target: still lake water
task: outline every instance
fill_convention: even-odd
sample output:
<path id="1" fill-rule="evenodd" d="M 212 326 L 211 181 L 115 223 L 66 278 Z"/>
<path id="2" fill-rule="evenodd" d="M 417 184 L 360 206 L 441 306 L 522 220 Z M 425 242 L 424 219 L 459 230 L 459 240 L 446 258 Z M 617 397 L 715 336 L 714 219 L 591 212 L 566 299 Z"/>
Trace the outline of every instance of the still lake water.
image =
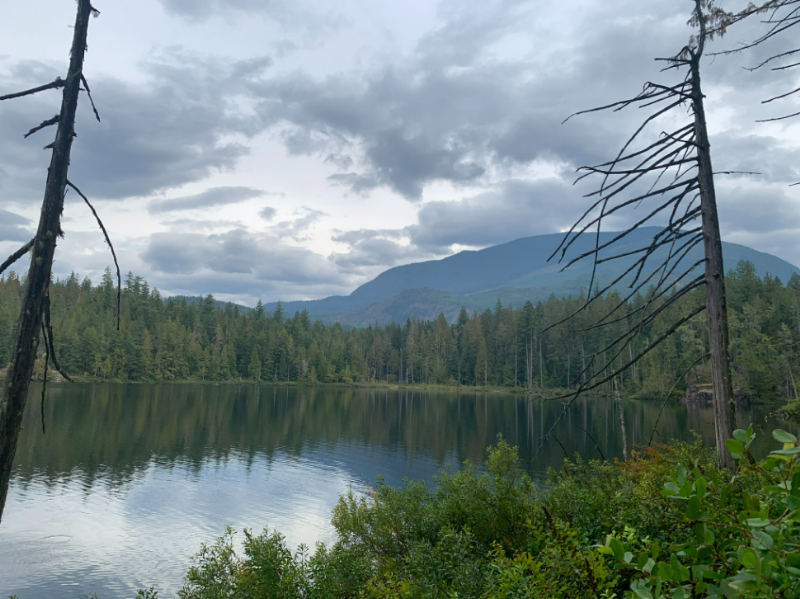
<path id="1" fill-rule="evenodd" d="M 541 438 L 561 410 L 561 404 L 499 394 L 394 392 L 363 390 L 191 385 L 50 384 L 45 408 L 46 434 L 41 433 L 39 387 L 33 386 L 25 415 L 0 534 L 0 597 L 16 594 L 22 599 L 77 598 L 96 591 L 100 599 L 133 598 L 137 589 L 154 585 L 162 597 L 173 597 L 200 543 L 213 541 L 230 523 L 235 529 L 268 527 L 282 531 L 291 546 L 333 540 L 329 517 L 339 495 L 351 488 L 360 493 L 379 476 L 394 485 L 406 478 L 431 480 L 440 468 L 469 460 L 479 465 L 499 433 L 519 448 L 523 464 L 534 477 L 543 477 L 548 467 L 559 467 L 564 455 L 560 445 L 549 441 L 534 459 Z M 591 435 L 607 458 L 621 457 L 622 446 L 617 403 L 605 399 L 579 399 L 555 432 L 568 453 L 600 457 Z M 663 413 L 656 439 L 691 439 L 693 430 L 713 444 L 713 427 L 711 406 L 670 402 Z M 659 407 L 658 402 L 629 400 L 623 403 L 629 444 L 647 444 Z M 768 433 L 775 427 L 795 429 L 770 417 L 765 407 L 740 407 L 738 425 L 753 423 L 760 433 L 760 453 L 770 446 Z"/>

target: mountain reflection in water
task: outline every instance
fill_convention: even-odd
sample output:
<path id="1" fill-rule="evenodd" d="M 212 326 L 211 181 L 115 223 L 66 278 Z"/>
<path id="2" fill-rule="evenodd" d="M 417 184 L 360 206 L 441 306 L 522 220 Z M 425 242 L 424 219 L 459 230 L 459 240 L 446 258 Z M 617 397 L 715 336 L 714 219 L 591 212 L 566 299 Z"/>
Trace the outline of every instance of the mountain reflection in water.
<path id="1" fill-rule="evenodd" d="M 519 448 L 523 465 L 534 477 L 543 477 L 548 467 L 559 468 L 566 452 L 589 458 L 600 457 L 594 441 L 608 459 L 623 455 L 617 402 L 601 398 L 580 398 L 555 430 L 559 443 L 548 442 L 536 456 L 542 439 L 562 409 L 562 404 L 492 393 L 435 393 L 349 389 L 192 385 L 75 384 L 49 386 L 45 410 L 47 433 L 41 434 L 39 388 L 34 385 L 24 419 L 4 518 L 0 528 L 0 597 L 15 593 L 22 599 L 76 597 L 96 591 L 101 599 L 134 597 L 136 589 L 154 585 L 163 597 L 173 596 L 200 543 L 213 541 L 229 523 L 236 528 L 278 528 L 292 545 L 333 540 L 330 513 L 340 494 L 352 487 L 360 493 L 380 475 L 390 484 L 400 484 L 403 478 L 432 480 L 439 468 L 468 460 L 481 465 L 487 446 L 495 443 L 499 434 Z M 707 442 L 714 441 L 711 407 L 669 402 L 661 417 L 657 439 L 693 439 L 693 429 Z M 647 443 L 660 406 L 658 402 L 624 401 L 628 445 Z M 740 407 L 739 425 L 753 423 L 764 432 L 776 427 L 763 409 Z M 766 434 L 759 439 L 761 452 L 770 445 Z"/>

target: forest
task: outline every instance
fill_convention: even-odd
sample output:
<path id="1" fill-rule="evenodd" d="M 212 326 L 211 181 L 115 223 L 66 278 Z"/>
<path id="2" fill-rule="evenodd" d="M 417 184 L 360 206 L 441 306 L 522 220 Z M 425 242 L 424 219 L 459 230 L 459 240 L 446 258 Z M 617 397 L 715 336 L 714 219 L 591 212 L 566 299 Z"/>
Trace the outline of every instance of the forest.
<path id="1" fill-rule="evenodd" d="M 142 278 L 129 273 L 122 288 L 119 332 L 116 319 L 117 289 L 108 269 L 98 285 L 75 274 L 51 284 L 53 324 L 58 362 L 66 373 L 88 380 L 131 381 L 251 381 L 307 383 L 437 385 L 517 388 L 532 391 L 571 389 L 594 374 L 592 356 L 606 346 L 609 339 L 630 327 L 635 311 L 649 301 L 647 295 L 637 296 L 625 306 L 628 316 L 610 327 L 592 328 L 593 324 L 621 299 L 617 293 L 609 294 L 563 324 L 548 329 L 585 304 L 585 297 L 551 299 L 518 307 L 498 305 L 480 314 L 462 309 L 455 323 L 448 323 L 443 314 L 433 321 L 410 319 L 403 323 L 357 329 L 313 321 L 306 311 L 286 315 L 280 306 L 272 313 L 265 312 L 260 301 L 253 310 L 241 310 L 231 303 L 219 308 L 211 294 L 196 302 L 182 298 L 164 298 Z M 743 261 L 726 275 L 734 384 L 739 393 L 756 400 L 798 397 L 794 375 L 800 368 L 800 276 L 794 275 L 786 284 L 769 274 L 760 279 L 751 263 Z M 708 367 L 703 358 L 708 350 L 707 328 L 703 314 L 693 318 L 646 356 L 609 382 L 609 389 L 636 396 L 658 396 L 708 382 Z M 8 364 L 23 284 L 14 272 L 0 280 L 0 364 Z M 704 301 L 704 290 L 695 290 L 667 307 L 664 315 L 642 331 L 627 351 L 633 356 L 662 335 L 667 326 Z M 44 359 L 41 348 L 36 370 L 41 377 Z M 651 302 L 654 309 L 669 296 Z M 606 364 L 601 353 L 593 363 Z"/>

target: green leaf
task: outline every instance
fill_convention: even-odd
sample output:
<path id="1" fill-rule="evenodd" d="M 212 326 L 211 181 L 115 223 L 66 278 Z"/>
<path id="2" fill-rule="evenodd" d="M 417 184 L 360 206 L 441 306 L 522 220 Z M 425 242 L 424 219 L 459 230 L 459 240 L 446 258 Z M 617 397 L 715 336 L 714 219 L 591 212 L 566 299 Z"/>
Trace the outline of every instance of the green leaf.
<path id="1" fill-rule="evenodd" d="M 681 583 L 681 570 L 682 568 L 680 562 L 675 554 L 672 554 L 670 558 L 670 563 L 672 571 L 672 580 L 677 583 Z"/>
<path id="2" fill-rule="evenodd" d="M 707 583 L 703 582 L 698 582 L 695 587 L 695 591 L 702 594 L 706 589 L 708 587 Z"/>
<path id="3" fill-rule="evenodd" d="M 634 556 L 632 552 L 625 552 L 624 556 L 623 558 L 626 563 L 632 563 L 633 561 Z"/>
<path id="4" fill-rule="evenodd" d="M 673 575 L 672 569 L 670 565 L 664 562 L 659 562 L 657 568 L 657 574 L 661 579 L 666 580 L 671 580 Z"/>
<path id="5" fill-rule="evenodd" d="M 641 569 L 645 572 L 649 574 L 652 572 L 654 565 L 655 567 L 655 562 L 652 558 L 648 558 L 645 564 Z"/>
<path id="6" fill-rule="evenodd" d="M 741 557 L 741 561 L 744 566 L 749 568 L 753 568 L 757 565 L 758 559 L 754 551 L 750 548 L 746 548 L 742 553 Z"/>
<path id="7" fill-rule="evenodd" d="M 706 479 L 702 478 L 698 478 L 695 483 L 696 492 L 697 496 L 701 499 L 705 496 L 707 489 L 707 483 Z"/>
<path id="8" fill-rule="evenodd" d="M 755 537 L 752 541 L 753 545 L 760 549 L 761 548 L 770 549 L 773 545 L 773 540 L 771 536 L 765 532 L 760 530 L 752 531 L 753 536 Z"/>
<path id="9" fill-rule="evenodd" d="M 682 485 L 686 479 L 687 471 L 685 467 L 681 465 L 679 465 L 676 470 L 677 474 L 677 481 L 679 485 Z"/>
<path id="10" fill-rule="evenodd" d="M 693 529 L 695 533 L 698 543 L 705 543 L 706 526 L 704 522 L 699 522 L 694 525 Z"/>
<path id="11" fill-rule="evenodd" d="M 680 489 L 679 495 L 684 498 L 692 496 L 693 492 L 693 486 L 690 480 L 683 483 Z"/>
<path id="12" fill-rule="evenodd" d="M 609 546 L 613 552 L 615 559 L 620 562 L 624 561 L 624 556 L 625 552 L 622 544 L 616 537 L 612 537 L 609 542 Z"/>
<path id="13" fill-rule="evenodd" d="M 746 442 L 748 437 L 747 432 L 743 429 L 737 429 L 733 431 L 733 438 L 741 442 L 742 444 Z"/>
<path id="14" fill-rule="evenodd" d="M 750 527 L 755 528 L 765 527 L 771 524 L 770 520 L 762 518 L 751 518 L 746 520 L 746 524 Z"/>
<path id="15" fill-rule="evenodd" d="M 660 552 L 660 545 L 658 541 L 654 541 L 652 544 L 650 549 L 651 553 L 651 557 L 654 559 L 658 559 Z"/>
<path id="16" fill-rule="evenodd" d="M 646 588 L 644 580 L 640 579 L 633 581 L 630 588 L 636 595 L 640 599 L 653 599 L 653 596 L 650 590 Z"/>
<path id="17" fill-rule="evenodd" d="M 688 500 L 687 504 L 687 508 L 685 514 L 685 518 L 688 520 L 697 520 L 700 515 L 701 503 L 699 498 L 695 495 Z"/>
<path id="18" fill-rule="evenodd" d="M 775 440 L 779 442 L 784 443 L 797 444 L 797 437 L 781 429 L 775 429 L 772 434 Z"/>
<path id="19" fill-rule="evenodd" d="M 800 446 L 791 447 L 786 449 L 772 451 L 770 455 L 792 455 L 800 453 Z"/>
<path id="20" fill-rule="evenodd" d="M 743 443 L 736 439 L 728 439 L 725 443 L 729 451 L 730 451 L 734 458 L 739 458 L 743 454 L 744 448 Z"/>

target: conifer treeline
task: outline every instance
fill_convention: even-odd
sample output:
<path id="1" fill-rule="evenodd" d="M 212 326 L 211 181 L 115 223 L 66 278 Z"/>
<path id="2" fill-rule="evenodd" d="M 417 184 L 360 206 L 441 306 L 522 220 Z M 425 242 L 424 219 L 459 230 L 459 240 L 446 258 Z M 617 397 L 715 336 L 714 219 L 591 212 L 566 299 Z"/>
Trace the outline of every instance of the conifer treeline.
<path id="1" fill-rule="evenodd" d="M 280 307 L 269 315 L 260 304 L 245 314 L 232 304 L 218 309 L 211 294 L 198 303 L 172 298 L 165 300 L 140 277 L 128 274 L 122 296 L 121 332 L 115 329 L 116 290 L 109 270 L 98 286 L 75 275 L 51 283 L 51 295 L 57 353 L 62 366 L 68 373 L 109 380 L 250 380 L 336 383 L 375 382 L 542 388 L 569 388 L 578 383 L 589 356 L 631 325 L 625 318 L 608 328 L 590 329 L 590 325 L 620 299 L 614 294 L 600 300 L 568 323 L 542 333 L 545 328 L 579 308 L 584 298 L 552 298 L 536 305 L 527 302 L 520 310 L 498 303 L 494 310 L 470 314 L 463 308 L 455 324 L 448 323 L 442 314 L 434 321 L 409 320 L 405 323 L 354 329 L 312 321 L 306 311 L 287 316 Z M 746 394 L 760 398 L 797 396 L 794 377 L 800 367 L 800 276 L 795 275 L 785 286 L 777 277 L 758 278 L 752 263 L 742 262 L 727 276 L 735 383 Z M 629 368 L 612 384 L 631 393 L 660 394 L 670 389 L 678 377 L 707 349 L 705 317 L 702 313 L 633 367 Z M 13 272 L 0 281 L 0 364 L 7 364 L 18 313 L 21 282 Z M 662 316 L 638 336 L 630 354 L 641 351 L 673 322 L 703 301 L 701 290 L 670 306 Z M 689 382 L 704 382 L 706 366 L 700 364 L 689 377 Z M 647 300 L 638 296 L 626 307 L 630 313 Z"/>

